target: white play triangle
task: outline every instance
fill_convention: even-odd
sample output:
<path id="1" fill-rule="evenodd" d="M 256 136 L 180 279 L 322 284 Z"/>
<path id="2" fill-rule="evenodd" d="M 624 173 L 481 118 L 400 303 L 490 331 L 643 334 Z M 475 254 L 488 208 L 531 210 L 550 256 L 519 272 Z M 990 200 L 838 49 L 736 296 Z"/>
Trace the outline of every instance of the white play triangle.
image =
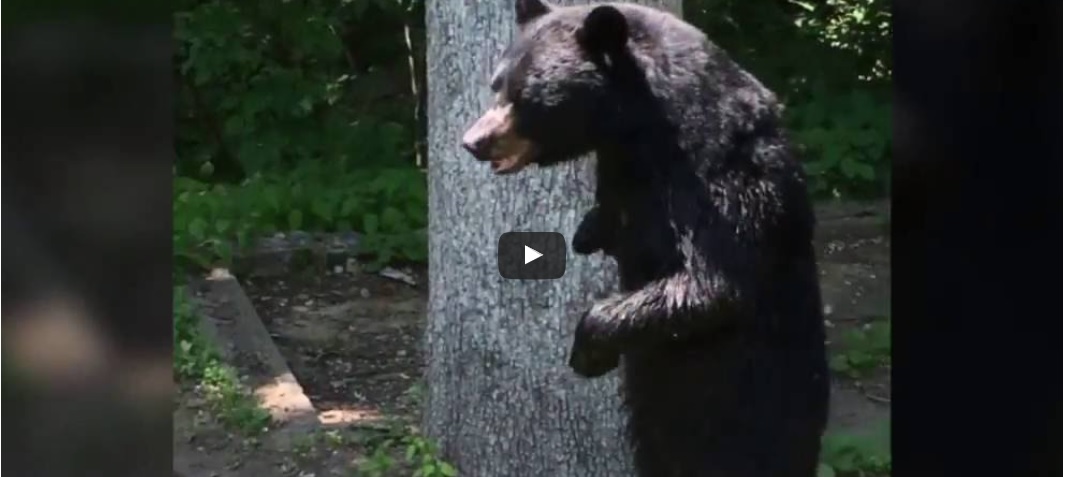
<path id="1" fill-rule="evenodd" d="M 528 246 L 524 246 L 524 264 L 527 264 L 543 256 L 543 254 L 533 249 Z"/>

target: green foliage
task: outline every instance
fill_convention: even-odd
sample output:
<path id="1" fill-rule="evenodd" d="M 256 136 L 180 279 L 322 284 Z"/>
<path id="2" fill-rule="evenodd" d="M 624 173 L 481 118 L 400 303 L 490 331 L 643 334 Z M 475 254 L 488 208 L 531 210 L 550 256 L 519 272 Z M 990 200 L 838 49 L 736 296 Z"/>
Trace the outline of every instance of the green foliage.
<path id="1" fill-rule="evenodd" d="M 206 369 L 214 364 L 218 359 L 217 354 L 200 332 L 198 318 L 187 301 L 183 287 L 174 287 L 173 299 L 174 330 L 173 361 L 174 370 L 177 378 L 183 380 L 198 380 L 203 377 Z"/>
<path id="2" fill-rule="evenodd" d="M 829 0 L 822 2 L 791 0 L 784 2 L 761 0 L 687 0 L 684 5 L 686 17 L 705 31 L 740 63 L 780 95 L 787 106 L 785 119 L 804 150 L 811 191 L 817 197 L 864 197 L 885 195 L 890 187 L 891 89 L 890 3 L 885 0 Z"/>
<path id="3" fill-rule="evenodd" d="M 877 100 L 870 91 L 857 89 L 835 94 L 820 88 L 812 91 L 811 99 L 788 110 L 786 117 L 800 142 L 806 149 L 806 169 L 811 178 L 811 192 L 816 195 L 849 196 L 860 196 L 886 192 L 886 182 L 890 169 L 891 111 L 889 102 Z"/>
<path id="4" fill-rule="evenodd" d="M 827 0 L 823 2 L 814 2 L 795 0 L 788 1 L 802 9 L 794 21 L 797 27 L 809 33 L 820 42 L 830 47 L 853 54 L 858 63 L 858 80 L 882 79 L 888 77 L 891 72 L 890 35 L 891 23 L 889 2 L 879 0 Z"/>
<path id="5" fill-rule="evenodd" d="M 425 259 L 426 194 L 425 179 L 413 162 L 419 126 L 413 113 L 418 100 L 411 91 L 411 71 L 407 56 L 420 56 L 421 44 L 418 2 L 390 0 L 336 0 L 332 1 L 236 3 L 217 0 L 184 0 L 175 19 L 178 45 L 174 72 L 179 78 L 178 162 L 175 167 L 174 243 L 179 266 L 228 264 L 255 239 L 279 231 L 357 231 L 363 233 L 359 248 L 371 257 L 370 268 L 395 260 L 421 261 Z M 418 40 L 408 44 L 403 33 L 406 26 Z"/>
<path id="6" fill-rule="evenodd" d="M 826 435 L 822 442 L 822 450 L 821 463 L 818 470 L 818 477 L 878 477 L 890 475 L 892 463 L 890 447 L 890 422 L 885 421 L 877 424 L 871 432 L 859 433 L 834 433 Z"/>
<path id="7" fill-rule="evenodd" d="M 450 464 L 442 460 L 438 456 L 438 451 L 435 444 L 421 436 L 411 436 L 407 438 L 405 443 L 406 447 L 405 456 L 408 463 L 417 466 L 411 477 L 455 477 L 458 473 L 456 469 Z"/>
<path id="8" fill-rule="evenodd" d="M 234 182 L 259 173 L 282 172 L 308 161 L 342 161 L 357 167 L 409 166 L 422 133 L 424 115 L 414 115 L 419 101 L 410 86 L 425 84 L 421 60 L 425 51 L 423 0 L 321 0 L 306 2 L 233 3 L 220 0 L 183 0 L 175 17 L 177 44 L 175 73 L 179 78 L 178 175 L 213 182 Z M 767 0 L 686 0 L 685 15 L 782 96 L 789 106 L 789 121 L 809 153 L 813 192 L 818 195 L 865 195 L 885 193 L 888 184 L 890 153 L 887 147 L 891 68 L 890 7 L 886 0 L 771 1 Z"/>
<path id="9" fill-rule="evenodd" d="M 358 171 L 344 171 L 342 163 L 307 162 L 283 175 L 256 174 L 236 185 L 211 184 L 186 177 L 175 177 L 174 224 L 175 252 L 182 263 L 205 267 L 219 261 L 227 263 L 231 260 L 235 245 L 238 250 L 245 250 L 254 238 L 282 231 L 302 230 L 316 232 L 357 231 L 363 233 L 359 248 L 361 252 L 371 255 L 378 264 L 395 259 L 423 261 L 426 254 L 427 201 L 425 175 L 415 168 L 388 168 Z"/>
<path id="10" fill-rule="evenodd" d="M 256 435 L 265 431 L 271 423 L 271 416 L 267 411 L 259 407 L 255 399 L 240 382 L 235 371 L 231 368 L 219 362 L 215 362 L 204 369 L 204 373 L 199 387 L 222 422 L 228 427 L 236 430 L 246 435 Z"/>
<path id="11" fill-rule="evenodd" d="M 852 378 L 859 378 L 880 367 L 890 365 L 891 351 L 891 326 L 889 320 L 880 320 L 867 324 L 861 328 L 850 330 L 841 337 L 840 351 L 830 358 L 830 366 L 832 370 L 846 375 Z"/>
<path id="12" fill-rule="evenodd" d="M 215 175 L 224 180 L 237 180 L 256 172 L 282 169 L 308 161 L 342 161 L 367 166 L 395 165 L 411 162 L 416 125 L 410 123 L 414 100 L 409 97 L 409 75 L 404 56 L 391 51 L 392 58 L 376 59 L 372 50 L 362 58 L 354 58 L 350 44 L 359 38 L 348 31 L 372 12 L 397 18 L 407 13 L 394 1 L 281 2 L 277 1 L 239 3 L 211 0 L 189 2 L 176 14 L 175 27 L 178 48 L 176 66 L 179 77 L 179 170 L 182 175 L 204 178 Z M 396 42 L 380 41 L 386 46 L 396 46 Z"/>
<path id="13" fill-rule="evenodd" d="M 174 370 L 180 381 L 194 383 L 223 424 L 246 435 L 256 435 L 270 426 L 271 418 L 267 412 L 258 406 L 255 400 L 241 384 L 234 370 L 223 363 L 220 357 L 200 331 L 198 317 L 187 300 L 183 287 L 175 287 L 173 296 L 174 304 Z"/>
<path id="14" fill-rule="evenodd" d="M 383 477 L 389 475 L 397 475 L 396 471 L 400 466 L 395 456 L 398 451 L 403 450 L 403 468 L 408 470 L 410 477 L 456 477 L 459 473 L 454 466 L 439 457 L 439 451 L 435 443 L 416 433 L 404 429 L 393 433 L 373 446 L 368 458 L 359 468 L 360 474 L 372 477 Z"/>

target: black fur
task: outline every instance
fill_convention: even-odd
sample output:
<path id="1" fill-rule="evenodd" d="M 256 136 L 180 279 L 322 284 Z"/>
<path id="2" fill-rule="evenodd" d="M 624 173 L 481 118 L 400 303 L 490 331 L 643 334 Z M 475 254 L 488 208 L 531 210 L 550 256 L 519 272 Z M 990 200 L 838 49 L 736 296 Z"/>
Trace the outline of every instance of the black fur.
<path id="1" fill-rule="evenodd" d="M 572 242 L 573 249 L 577 254 L 588 255 L 601 251 L 605 254 L 611 256 L 615 254 L 616 239 L 615 234 L 620 227 L 617 215 L 610 216 L 597 205 L 587 212 L 575 232 Z"/>
<path id="2" fill-rule="evenodd" d="M 781 127 L 776 97 L 693 27 L 664 12 L 629 4 L 539 8 L 536 0 L 518 0 L 524 14 L 519 36 L 508 50 L 492 84 L 513 104 L 515 131 L 537 144 L 535 163 L 546 167 L 594 151 L 598 158 L 598 204 L 585 219 L 572 241 L 578 254 L 603 250 L 618 260 L 621 292 L 593 304 L 576 329 L 570 364 L 581 376 L 600 376 L 615 368 L 623 356 L 623 381 L 638 474 L 647 477 L 729 476 L 814 477 L 827 411 L 828 383 L 821 302 L 813 245 L 814 218 L 802 170 Z"/>

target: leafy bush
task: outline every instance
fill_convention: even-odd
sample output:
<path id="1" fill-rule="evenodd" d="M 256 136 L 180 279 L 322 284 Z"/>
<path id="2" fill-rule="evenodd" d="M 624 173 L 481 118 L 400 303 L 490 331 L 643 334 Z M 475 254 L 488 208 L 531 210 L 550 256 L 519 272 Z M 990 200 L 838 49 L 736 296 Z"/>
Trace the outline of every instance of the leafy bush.
<path id="1" fill-rule="evenodd" d="M 356 231 L 363 233 L 360 250 L 386 262 L 393 258 L 414 261 L 424 261 L 426 253 L 427 199 L 424 173 L 414 168 L 393 168 L 343 172 L 340 167 L 310 161 L 284 175 L 256 174 L 237 185 L 210 184 L 185 177 L 175 177 L 174 234 L 175 251 L 182 263 L 205 267 L 218 261 L 227 262 L 232 259 L 235 247 L 239 250 L 251 245 L 253 239 L 278 232 L 299 230 L 317 232 Z"/>
<path id="2" fill-rule="evenodd" d="M 191 3 L 176 15 L 179 129 L 179 174 L 205 179 L 238 180 L 259 171 L 284 170 L 308 161 L 341 161 L 371 167 L 412 163 L 417 125 L 412 123 L 415 100 L 409 95 L 410 75 L 406 57 L 394 48 L 399 42 L 379 41 L 391 56 L 382 58 L 371 50 L 361 58 L 353 58 L 351 24 L 363 25 L 362 16 L 374 14 L 402 18 L 406 13 L 396 1 L 281 2 L 277 1 L 238 3 L 214 0 Z"/>
<path id="3" fill-rule="evenodd" d="M 800 143 L 805 146 L 806 168 L 811 177 L 811 190 L 815 195 L 852 196 L 880 195 L 887 192 L 890 169 L 891 107 L 889 102 L 879 100 L 872 93 L 862 90 L 851 90 L 836 94 L 820 89 L 812 94 L 810 100 L 800 103 L 788 110 L 787 118 Z"/>

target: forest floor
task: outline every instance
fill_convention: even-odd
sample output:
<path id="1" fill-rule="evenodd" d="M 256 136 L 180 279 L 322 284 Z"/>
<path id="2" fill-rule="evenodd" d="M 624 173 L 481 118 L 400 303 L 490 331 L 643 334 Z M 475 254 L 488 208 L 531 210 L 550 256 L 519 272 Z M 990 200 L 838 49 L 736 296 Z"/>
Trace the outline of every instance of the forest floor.
<path id="1" fill-rule="evenodd" d="M 407 435 L 398 429 L 417 424 L 422 368 L 420 348 L 427 289 L 425 268 L 405 269 L 415 285 L 369 273 L 303 273 L 282 278 L 241 278 L 242 284 L 264 326 L 317 413 L 319 425 L 308 428 L 273 428 L 260 432 L 238 431 L 218 418 L 199 390 L 184 386 L 175 402 L 174 443 L 175 475 L 187 477 L 230 477 L 402 475 L 394 465 L 392 471 L 373 472 L 387 466 L 385 454 L 400 461 L 411 440 L 385 453 L 384 442 Z M 886 201 L 873 204 L 832 204 L 819 206 L 818 248 L 834 378 L 830 428 L 826 436 L 824 461 L 840 476 L 861 469 L 865 475 L 885 475 L 891 458 L 887 435 L 890 412 L 890 255 L 889 210 Z M 262 373 L 255 366 L 237 361 L 234 365 L 241 374 Z M 415 448 L 417 456 L 430 455 Z"/>

